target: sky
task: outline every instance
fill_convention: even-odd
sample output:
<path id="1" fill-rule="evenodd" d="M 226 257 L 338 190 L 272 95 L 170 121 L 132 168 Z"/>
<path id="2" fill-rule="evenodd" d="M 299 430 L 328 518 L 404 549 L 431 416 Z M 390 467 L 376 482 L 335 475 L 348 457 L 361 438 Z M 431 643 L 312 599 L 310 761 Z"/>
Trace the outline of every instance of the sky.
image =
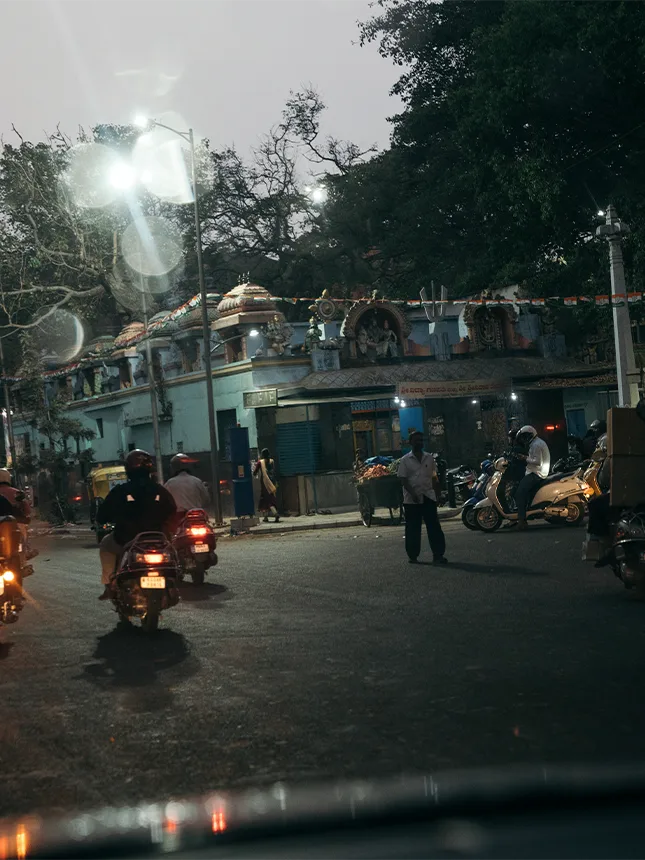
<path id="1" fill-rule="evenodd" d="M 390 135 L 386 118 L 397 112 L 399 104 L 388 92 L 400 72 L 389 60 L 380 57 L 375 46 L 359 47 L 357 22 L 370 17 L 369 0 L 1 0 L 0 5 L 0 80 L 4 81 L 0 113 L 0 134 L 5 141 L 13 142 L 12 123 L 26 139 L 38 140 L 58 125 L 69 135 L 100 122 L 127 123 L 138 113 L 194 127 L 196 135 L 209 138 L 213 147 L 234 144 L 244 151 L 256 143 L 259 136 L 279 120 L 290 91 L 312 83 L 328 106 L 324 121 L 325 132 L 360 144 L 386 146 Z"/>

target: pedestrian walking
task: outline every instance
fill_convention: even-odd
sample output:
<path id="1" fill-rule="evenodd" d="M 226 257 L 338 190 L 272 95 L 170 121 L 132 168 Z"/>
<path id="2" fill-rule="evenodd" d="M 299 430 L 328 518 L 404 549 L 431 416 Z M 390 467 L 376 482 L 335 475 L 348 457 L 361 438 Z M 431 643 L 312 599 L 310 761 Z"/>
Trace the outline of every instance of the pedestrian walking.
<path id="1" fill-rule="evenodd" d="M 271 457 L 270 452 L 266 447 L 261 452 L 260 457 L 255 466 L 253 472 L 253 476 L 260 476 L 260 498 L 258 504 L 258 510 L 264 514 L 263 522 L 268 522 L 268 514 L 275 511 L 275 523 L 279 522 L 279 516 L 277 508 L 277 500 L 276 496 L 277 486 L 275 463 Z"/>
<path id="2" fill-rule="evenodd" d="M 437 468 L 433 456 L 424 450 L 423 434 L 419 431 L 411 431 L 409 440 L 412 450 L 401 458 L 397 473 L 402 482 L 405 514 L 405 547 L 410 563 L 416 563 L 421 549 L 421 536 L 422 524 L 425 523 L 434 564 L 446 564 L 445 549 L 445 539 L 438 516 L 437 505 Z"/>

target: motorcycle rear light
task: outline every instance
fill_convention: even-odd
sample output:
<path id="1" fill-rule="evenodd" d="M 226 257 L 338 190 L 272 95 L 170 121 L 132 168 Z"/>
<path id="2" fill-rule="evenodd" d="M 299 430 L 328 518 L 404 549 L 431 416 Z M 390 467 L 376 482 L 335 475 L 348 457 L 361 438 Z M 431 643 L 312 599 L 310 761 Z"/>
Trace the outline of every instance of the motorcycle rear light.
<path id="1" fill-rule="evenodd" d="M 164 562 L 170 561 L 169 553 L 159 553 L 151 552 L 149 553 L 142 553 L 136 554 L 135 559 L 138 562 L 142 562 L 146 564 L 161 564 Z"/>
<path id="2" fill-rule="evenodd" d="M 206 526 L 201 526 L 199 527 L 191 527 L 188 529 L 188 533 L 193 536 L 204 536 L 208 534 L 209 530 Z"/>
<path id="3" fill-rule="evenodd" d="M 78 502 L 80 502 L 82 500 L 82 496 L 75 496 L 73 500 L 73 501 Z"/>

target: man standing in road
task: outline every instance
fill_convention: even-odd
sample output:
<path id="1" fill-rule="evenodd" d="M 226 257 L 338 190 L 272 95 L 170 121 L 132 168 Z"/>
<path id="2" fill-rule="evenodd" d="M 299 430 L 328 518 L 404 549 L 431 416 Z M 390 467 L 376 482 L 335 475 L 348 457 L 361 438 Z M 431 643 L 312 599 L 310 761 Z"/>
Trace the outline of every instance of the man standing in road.
<path id="1" fill-rule="evenodd" d="M 416 563 L 421 549 L 421 536 L 422 522 L 425 522 L 434 564 L 446 564 L 445 551 L 445 539 L 439 520 L 437 510 L 437 497 L 435 488 L 437 484 L 437 470 L 433 456 L 423 450 L 423 434 L 419 431 L 411 431 L 409 440 L 412 450 L 400 459 L 397 475 L 402 480 L 405 514 L 405 547 L 410 563 Z"/>

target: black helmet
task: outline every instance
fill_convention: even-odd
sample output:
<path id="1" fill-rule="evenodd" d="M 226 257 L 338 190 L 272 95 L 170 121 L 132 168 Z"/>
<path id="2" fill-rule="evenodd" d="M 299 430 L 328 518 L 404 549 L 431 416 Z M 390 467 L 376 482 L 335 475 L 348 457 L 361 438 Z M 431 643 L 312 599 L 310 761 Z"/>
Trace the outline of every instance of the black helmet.
<path id="1" fill-rule="evenodd" d="M 607 425 L 605 420 L 597 419 L 590 424 L 590 429 L 594 434 L 597 438 L 607 432 Z"/>
<path id="2" fill-rule="evenodd" d="M 184 453 L 178 453 L 171 459 L 170 464 L 171 470 L 174 476 L 175 475 L 182 471 L 186 471 L 190 472 L 190 466 L 198 462 L 197 460 Z"/>
<path id="3" fill-rule="evenodd" d="M 125 462 L 125 467 L 126 473 L 130 478 L 134 475 L 140 475 L 144 473 L 151 475 L 155 469 L 154 458 L 147 452 L 140 449 L 134 449 L 128 453 Z"/>

